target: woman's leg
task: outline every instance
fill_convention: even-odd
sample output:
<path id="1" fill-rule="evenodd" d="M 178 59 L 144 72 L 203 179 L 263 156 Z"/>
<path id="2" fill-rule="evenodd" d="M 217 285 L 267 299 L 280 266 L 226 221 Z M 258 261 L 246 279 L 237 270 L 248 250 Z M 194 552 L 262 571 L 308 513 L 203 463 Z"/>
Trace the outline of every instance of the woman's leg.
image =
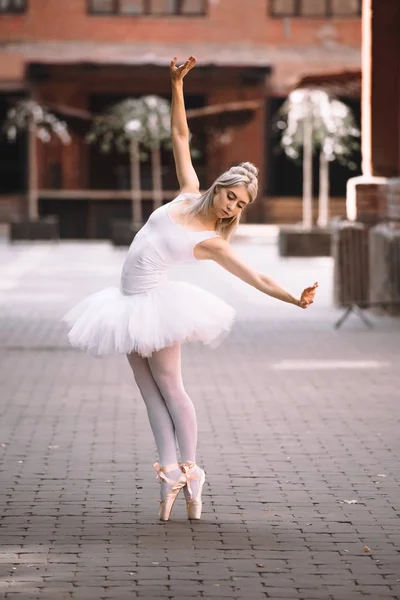
<path id="1" fill-rule="evenodd" d="M 163 397 L 153 377 L 149 366 L 148 359 L 142 357 L 135 353 L 127 355 L 128 360 L 133 372 L 136 382 L 145 403 L 151 428 L 154 436 L 157 448 L 160 464 L 165 465 L 173 464 L 178 462 L 177 456 L 175 430 L 173 422 Z M 178 479 L 182 472 L 178 469 L 168 473 L 168 477 L 173 480 Z M 163 498 L 166 492 L 170 489 L 169 485 L 162 481 L 161 490 L 161 498 Z"/>
<path id="2" fill-rule="evenodd" d="M 197 432 L 197 420 L 194 406 L 183 385 L 181 369 L 181 348 L 179 343 L 171 347 L 167 347 L 155 353 L 148 359 L 149 365 L 155 382 L 164 399 L 174 425 L 182 462 L 191 461 L 196 462 Z M 194 495 L 198 486 L 195 480 L 191 485 Z"/>
<path id="3" fill-rule="evenodd" d="M 190 398 L 184 388 L 181 371 L 181 348 L 179 343 L 171 347 L 167 347 L 153 354 L 148 360 L 152 375 L 156 384 L 164 399 L 174 425 L 182 462 L 191 461 L 195 462 L 197 441 L 197 420 L 194 406 Z"/>

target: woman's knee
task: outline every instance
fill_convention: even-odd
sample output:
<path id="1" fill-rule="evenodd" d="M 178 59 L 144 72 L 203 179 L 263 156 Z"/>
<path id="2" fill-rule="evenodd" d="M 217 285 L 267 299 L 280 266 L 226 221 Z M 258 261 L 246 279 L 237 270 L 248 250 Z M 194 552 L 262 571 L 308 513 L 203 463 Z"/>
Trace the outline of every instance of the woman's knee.
<path id="1" fill-rule="evenodd" d="M 161 371 L 163 372 L 156 371 L 155 373 L 152 369 L 152 374 L 157 385 L 163 395 L 167 394 L 167 395 L 175 389 L 176 389 L 176 385 L 175 378 L 172 374 L 167 371 Z"/>
<path id="2" fill-rule="evenodd" d="M 133 354 L 127 355 L 128 361 L 131 367 L 134 377 L 136 383 L 143 397 L 143 395 L 152 391 L 157 387 L 152 376 L 147 359 L 142 357 L 137 354 Z"/>
<path id="3" fill-rule="evenodd" d="M 180 385 L 181 380 L 181 376 L 179 370 L 177 370 L 175 365 L 170 364 L 161 362 L 153 362 L 150 357 L 149 361 L 149 365 L 153 376 L 158 386 L 167 389 L 170 387 L 176 387 Z"/>

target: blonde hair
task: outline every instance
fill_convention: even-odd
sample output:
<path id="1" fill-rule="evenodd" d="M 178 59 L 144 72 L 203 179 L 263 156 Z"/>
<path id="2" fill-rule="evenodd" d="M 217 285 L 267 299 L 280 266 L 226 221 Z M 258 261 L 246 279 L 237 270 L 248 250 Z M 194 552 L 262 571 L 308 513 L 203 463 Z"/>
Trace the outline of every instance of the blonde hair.
<path id="1" fill-rule="evenodd" d="M 199 196 L 195 195 L 189 197 L 190 203 L 184 212 L 191 217 L 208 214 L 213 205 L 213 200 L 217 187 L 225 188 L 228 187 L 241 186 L 245 187 L 249 195 L 251 204 L 255 200 L 258 192 L 258 169 L 250 162 L 244 162 L 232 167 L 217 178 L 208 190 Z M 230 218 L 219 219 L 216 230 L 224 239 L 229 240 L 239 224 L 240 218 L 240 213 Z"/>

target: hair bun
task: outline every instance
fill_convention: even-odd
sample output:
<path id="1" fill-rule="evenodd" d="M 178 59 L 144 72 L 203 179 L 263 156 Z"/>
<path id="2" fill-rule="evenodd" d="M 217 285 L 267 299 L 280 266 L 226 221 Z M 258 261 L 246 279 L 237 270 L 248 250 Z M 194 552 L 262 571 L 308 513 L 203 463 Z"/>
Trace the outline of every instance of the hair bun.
<path id="1" fill-rule="evenodd" d="M 258 178 L 258 174 L 259 170 L 258 169 L 253 163 L 249 162 L 242 162 L 244 163 L 240 163 L 238 166 L 244 169 L 254 176 Z"/>
<path id="2" fill-rule="evenodd" d="M 253 163 L 249 162 L 244 162 L 230 168 L 231 173 L 247 177 L 250 180 L 257 179 L 258 175 L 258 169 Z"/>

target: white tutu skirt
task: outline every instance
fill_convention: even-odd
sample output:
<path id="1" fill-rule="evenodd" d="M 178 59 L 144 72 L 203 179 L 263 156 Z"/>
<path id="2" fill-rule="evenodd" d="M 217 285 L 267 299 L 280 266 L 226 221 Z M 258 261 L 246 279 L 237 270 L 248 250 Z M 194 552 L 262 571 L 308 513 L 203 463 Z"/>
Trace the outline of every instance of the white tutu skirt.
<path id="1" fill-rule="evenodd" d="M 162 348 L 189 341 L 200 341 L 206 344 L 216 345 L 230 330 L 234 321 L 235 313 L 234 309 L 219 298 L 202 289 L 184 282 L 171 281 L 159 287 L 143 293 L 128 295 L 123 294 L 118 288 L 112 287 L 90 295 L 70 310 L 62 319 L 70 326 L 68 338 L 72 346 L 79 348 L 99 357 L 117 353 L 124 354 L 135 352 L 145 357 Z"/>

